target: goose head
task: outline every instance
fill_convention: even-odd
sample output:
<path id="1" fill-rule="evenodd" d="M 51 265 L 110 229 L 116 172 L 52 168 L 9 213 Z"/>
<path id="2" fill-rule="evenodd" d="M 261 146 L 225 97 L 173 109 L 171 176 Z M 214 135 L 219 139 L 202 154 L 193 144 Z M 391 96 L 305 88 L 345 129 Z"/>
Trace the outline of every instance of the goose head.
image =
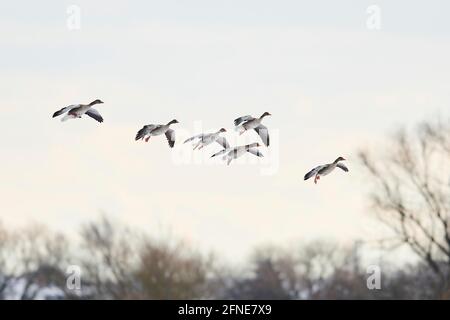
<path id="1" fill-rule="evenodd" d="M 221 133 L 228 131 L 224 128 L 222 128 L 218 131 Z"/>
<path id="2" fill-rule="evenodd" d="M 180 123 L 175 119 L 174 119 L 172 120 L 168 123 L 168 125 Z"/>
<path id="3" fill-rule="evenodd" d="M 260 118 L 262 119 L 263 118 L 267 116 L 271 116 L 272 115 L 268 112 L 264 112 L 261 116 Z"/>
<path id="4" fill-rule="evenodd" d="M 93 101 L 88 105 L 92 106 L 96 104 L 103 104 L 104 102 L 99 99 L 97 99 Z"/>
<path id="5" fill-rule="evenodd" d="M 333 162 L 336 163 L 337 163 L 341 161 L 345 161 L 346 159 L 340 156 L 341 157 L 339 157 Z"/>

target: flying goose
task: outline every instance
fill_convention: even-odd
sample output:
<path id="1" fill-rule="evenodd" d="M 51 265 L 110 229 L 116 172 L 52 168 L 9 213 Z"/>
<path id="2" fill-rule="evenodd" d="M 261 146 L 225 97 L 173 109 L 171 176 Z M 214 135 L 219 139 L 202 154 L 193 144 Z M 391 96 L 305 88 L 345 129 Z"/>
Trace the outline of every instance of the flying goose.
<path id="1" fill-rule="evenodd" d="M 333 163 L 322 165 L 316 167 L 310 171 L 304 176 L 304 180 L 306 180 L 312 177 L 313 176 L 315 176 L 314 183 L 316 184 L 318 179 L 319 180 L 320 180 L 320 176 L 324 176 L 329 174 L 330 173 L 337 167 L 347 172 L 350 170 L 343 164 L 339 163 L 341 161 L 347 160 L 342 157 L 338 157 Z"/>
<path id="2" fill-rule="evenodd" d="M 215 142 L 216 142 L 221 145 L 224 149 L 229 149 L 230 147 L 225 137 L 220 136 L 221 133 L 226 132 L 226 129 L 222 128 L 218 131 L 213 133 L 203 134 L 196 135 L 184 141 L 184 143 L 186 143 L 190 141 L 199 140 L 194 143 L 194 147 L 193 150 L 197 149 L 198 148 L 199 150 Z"/>
<path id="3" fill-rule="evenodd" d="M 212 155 L 211 157 L 215 157 L 221 155 L 223 155 L 222 159 L 227 161 L 227 165 L 229 165 L 233 159 L 237 159 L 238 158 L 247 152 L 248 152 L 255 155 L 259 157 L 263 157 L 263 154 L 257 149 L 255 149 L 261 145 L 258 143 L 253 143 L 251 144 L 245 145 L 232 148 L 224 149 Z"/>
<path id="4" fill-rule="evenodd" d="M 165 134 L 166 137 L 170 147 L 172 148 L 174 146 L 175 142 L 175 134 L 174 130 L 170 129 L 170 125 L 178 123 L 180 123 L 175 119 L 164 125 L 153 125 L 155 124 L 146 125 L 141 129 L 137 132 L 135 139 L 137 141 L 140 139 L 144 140 L 144 138 L 147 143 L 151 136 L 156 136 L 160 135 Z"/>
<path id="5" fill-rule="evenodd" d="M 271 116 L 270 112 L 264 112 L 259 118 L 255 118 L 249 115 L 243 116 L 238 118 L 233 121 L 236 127 L 235 129 L 240 132 L 240 135 L 244 133 L 245 131 L 253 129 L 256 131 L 261 138 L 263 142 L 266 146 L 269 146 L 269 135 L 267 127 L 261 124 L 263 118 L 267 116 Z"/>
<path id="6" fill-rule="evenodd" d="M 67 113 L 60 121 L 65 121 L 70 119 L 81 118 L 84 113 L 99 122 L 103 122 L 103 119 L 99 112 L 95 109 L 91 107 L 95 105 L 104 103 L 98 99 L 97 99 L 88 104 L 78 104 L 70 105 L 57 111 L 53 114 L 53 118 L 61 115 Z"/>

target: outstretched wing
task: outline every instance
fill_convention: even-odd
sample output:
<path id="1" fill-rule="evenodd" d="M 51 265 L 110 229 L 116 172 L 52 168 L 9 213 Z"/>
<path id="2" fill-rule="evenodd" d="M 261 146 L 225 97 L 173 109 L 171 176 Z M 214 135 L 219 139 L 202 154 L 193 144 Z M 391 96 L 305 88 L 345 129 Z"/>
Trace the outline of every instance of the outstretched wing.
<path id="1" fill-rule="evenodd" d="M 267 127 L 264 127 L 266 126 L 260 124 L 259 126 L 258 126 L 254 129 L 258 134 L 261 138 L 264 144 L 268 147 L 269 145 L 269 135 Z"/>
<path id="2" fill-rule="evenodd" d="M 263 157 L 264 156 L 258 149 L 254 148 L 251 148 L 246 151 L 250 153 L 251 153 L 259 157 Z"/>
<path id="3" fill-rule="evenodd" d="M 103 123 L 103 119 L 99 112 L 95 109 L 91 108 L 87 111 L 86 110 L 86 114 L 97 121 L 101 123 L 102 121 Z"/>
<path id="4" fill-rule="evenodd" d="M 65 113 L 78 106 L 79 105 L 70 105 L 68 106 L 63 108 L 55 112 L 52 117 L 53 117 L 53 118 L 61 115 Z"/>
<path id="5" fill-rule="evenodd" d="M 150 133 L 150 131 L 156 126 L 154 125 L 145 125 L 144 127 L 137 132 L 135 139 L 136 141 L 140 139 L 143 139 L 146 135 Z"/>
<path id="6" fill-rule="evenodd" d="M 230 147 L 229 143 L 227 142 L 226 138 L 222 137 L 218 137 L 216 140 L 216 142 L 220 144 L 224 149 L 229 149 Z"/>
<path id="7" fill-rule="evenodd" d="M 200 139 L 202 139 L 204 136 L 204 134 L 200 134 L 196 135 L 185 140 L 184 143 L 186 143 L 190 141 L 192 141 L 199 138 Z"/>
<path id="8" fill-rule="evenodd" d="M 326 166 L 322 165 L 316 167 L 310 171 L 304 176 L 304 180 L 306 180 L 317 174 L 317 172 L 323 168 L 324 167 Z"/>
<path id="9" fill-rule="evenodd" d="M 255 119 L 252 116 L 248 115 L 244 116 L 243 116 L 236 119 L 234 121 L 235 126 L 239 126 L 241 123 L 251 120 Z"/>
<path id="10" fill-rule="evenodd" d="M 350 171 L 349 170 L 344 164 L 339 163 L 338 165 L 337 163 L 337 167 L 341 169 L 346 172 Z"/>
<path id="11" fill-rule="evenodd" d="M 214 157 L 230 152 L 230 149 L 224 149 L 212 155 L 211 158 Z"/>
<path id="12" fill-rule="evenodd" d="M 171 129 L 168 129 L 165 133 L 165 135 L 169 144 L 170 148 L 174 148 L 173 147 L 175 143 L 175 131 Z"/>

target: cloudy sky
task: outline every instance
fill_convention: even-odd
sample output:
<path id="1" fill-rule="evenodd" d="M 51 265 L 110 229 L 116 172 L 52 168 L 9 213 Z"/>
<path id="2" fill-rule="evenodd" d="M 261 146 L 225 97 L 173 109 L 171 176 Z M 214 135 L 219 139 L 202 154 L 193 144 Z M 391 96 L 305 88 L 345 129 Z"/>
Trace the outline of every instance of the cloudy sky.
<path id="1" fill-rule="evenodd" d="M 213 250 L 231 258 L 244 257 L 255 245 L 264 243 L 285 244 L 291 241 L 325 237 L 348 243 L 357 238 L 379 237 L 382 231 L 370 215 L 365 201 L 367 178 L 357 164 L 356 151 L 360 148 L 380 145 L 398 125 L 409 125 L 438 113 L 448 114 L 450 103 L 450 4 L 446 1 L 283 1 L 253 0 L 129 1 L 115 4 L 110 1 L 13 1 L 0 3 L 0 88 L 1 202 L 0 219 L 12 227 L 38 222 L 69 233 L 78 230 L 79 224 L 95 218 L 103 211 L 121 223 L 138 227 L 154 235 L 171 234 L 205 250 Z M 199 132 L 230 128 L 227 136 L 233 144 L 258 141 L 258 137 L 252 131 L 238 138 L 232 129 L 232 119 L 247 114 L 258 116 L 265 111 L 273 113 L 265 121 L 272 134 L 272 144 L 261 163 L 247 155 L 230 167 L 208 158 L 220 146 L 211 146 L 201 152 L 193 153 L 189 146 L 179 143 L 171 151 L 163 137 L 151 139 L 148 144 L 134 142 L 135 132 L 147 123 L 165 123 L 174 118 L 181 123 L 175 126 L 179 141 Z M 106 121 L 100 125 L 90 118 L 63 123 L 50 117 L 54 111 L 72 103 L 87 103 L 98 97 L 106 103 L 98 107 Z M 338 172 L 325 178 L 317 186 L 301 179 L 312 166 L 334 160 L 338 156 L 345 156 L 351 173 Z"/>

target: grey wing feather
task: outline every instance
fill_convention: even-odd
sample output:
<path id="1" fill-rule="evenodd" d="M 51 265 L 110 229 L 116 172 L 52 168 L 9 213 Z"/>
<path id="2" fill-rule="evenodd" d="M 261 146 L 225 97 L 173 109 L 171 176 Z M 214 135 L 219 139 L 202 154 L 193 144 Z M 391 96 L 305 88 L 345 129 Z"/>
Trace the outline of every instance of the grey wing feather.
<path id="1" fill-rule="evenodd" d="M 185 140 L 184 143 L 186 143 L 190 141 L 194 140 L 198 138 L 201 138 L 199 139 L 203 138 L 204 134 L 200 134 L 196 135 Z"/>
<path id="2" fill-rule="evenodd" d="M 73 112 L 75 113 L 82 109 L 82 106 L 78 105 L 79 106 L 76 106 L 72 108 L 69 110 L 69 114 Z"/>
<path id="3" fill-rule="evenodd" d="M 86 110 L 86 114 L 97 121 L 101 123 L 102 121 L 103 123 L 103 119 L 99 112 L 95 109 L 91 108 L 87 111 Z"/>
<path id="4" fill-rule="evenodd" d="M 222 137 L 218 137 L 216 140 L 216 142 L 220 144 L 225 149 L 229 149 L 230 147 L 229 143 L 227 142 L 226 138 Z"/>
<path id="5" fill-rule="evenodd" d="M 324 167 L 325 166 L 318 166 L 316 167 L 310 171 L 304 176 L 304 180 L 306 180 L 317 174 L 318 171 Z"/>
<path id="6" fill-rule="evenodd" d="M 251 120 L 255 119 L 252 116 L 248 115 L 244 116 L 243 116 L 236 119 L 234 121 L 235 126 L 239 126 L 241 123 Z"/>
<path id="7" fill-rule="evenodd" d="M 267 127 L 264 126 L 264 125 L 260 125 L 254 129 L 258 134 L 261 138 L 263 142 L 266 146 L 269 146 L 269 135 Z"/>
<path id="8" fill-rule="evenodd" d="M 247 152 L 251 153 L 259 157 L 263 157 L 264 156 L 259 150 L 254 148 L 249 148 L 251 149 L 247 150 Z"/>
<path id="9" fill-rule="evenodd" d="M 152 125 L 145 125 L 144 127 L 137 132 L 135 139 L 136 141 L 140 139 L 142 139 L 150 132 Z"/>
<path id="10" fill-rule="evenodd" d="M 53 118 L 63 114 L 69 111 L 77 106 L 78 105 L 70 105 L 68 106 L 63 108 L 55 112 L 52 117 L 53 117 Z"/>
<path id="11" fill-rule="evenodd" d="M 231 150 L 229 149 L 224 149 L 212 155 L 211 158 L 214 157 L 227 153 Z"/>
<path id="12" fill-rule="evenodd" d="M 349 170 L 344 164 L 339 163 L 338 165 L 337 163 L 337 167 L 341 169 L 346 172 L 350 171 Z"/>
<path id="13" fill-rule="evenodd" d="M 173 147 L 175 143 L 175 131 L 171 129 L 170 129 L 165 132 L 165 134 L 166 138 L 171 149 Z"/>

